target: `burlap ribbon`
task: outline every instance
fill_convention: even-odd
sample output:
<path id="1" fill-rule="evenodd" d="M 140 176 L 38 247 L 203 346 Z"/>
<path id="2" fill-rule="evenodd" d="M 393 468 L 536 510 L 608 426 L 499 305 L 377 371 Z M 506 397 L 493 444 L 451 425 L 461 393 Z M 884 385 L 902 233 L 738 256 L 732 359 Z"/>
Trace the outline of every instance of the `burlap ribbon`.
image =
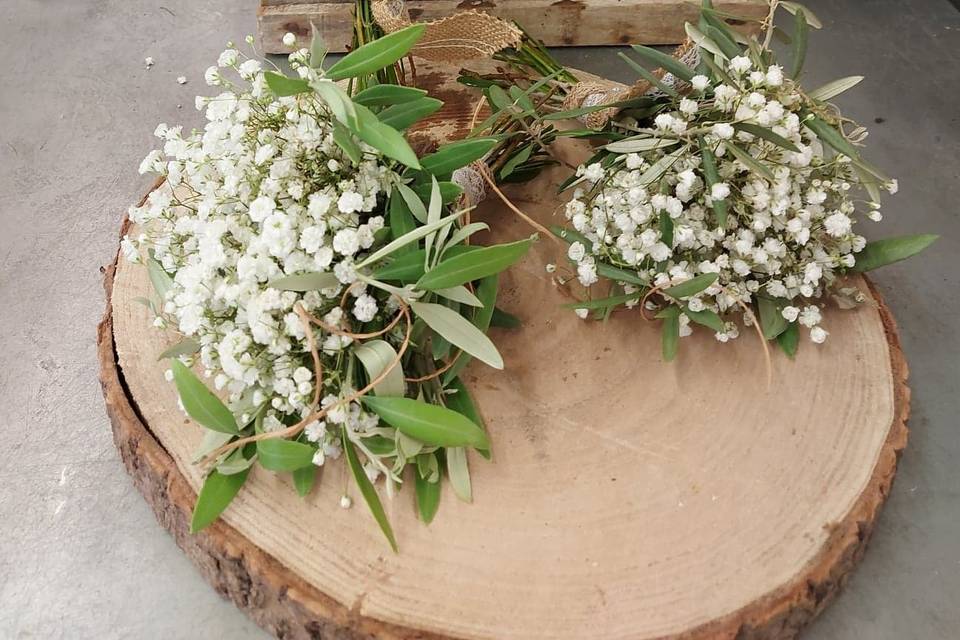
<path id="1" fill-rule="evenodd" d="M 421 23 L 426 25 L 425 33 L 412 51 L 415 56 L 436 62 L 452 62 L 489 57 L 500 50 L 518 45 L 522 36 L 521 30 L 511 23 L 476 10 L 467 10 L 437 20 Z M 384 31 L 391 33 L 412 25 L 404 0 L 375 0 L 372 4 L 373 17 Z"/>

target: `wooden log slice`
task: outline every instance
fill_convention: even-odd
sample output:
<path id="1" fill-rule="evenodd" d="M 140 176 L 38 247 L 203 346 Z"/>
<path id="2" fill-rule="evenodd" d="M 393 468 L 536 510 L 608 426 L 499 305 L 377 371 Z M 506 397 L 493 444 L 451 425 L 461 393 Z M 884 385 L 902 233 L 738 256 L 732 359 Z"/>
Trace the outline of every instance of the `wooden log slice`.
<path id="1" fill-rule="evenodd" d="M 429 528 L 417 520 L 410 489 L 385 502 L 401 549 L 393 555 L 362 502 L 345 511 L 337 503 L 345 490 L 358 499 L 340 461 L 325 467 L 318 488 L 305 500 L 297 496 L 288 477 L 257 469 L 220 521 L 196 536 L 187 532 L 201 473 L 190 461 L 202 431 L 178 412 L 176 394 L 156 357 L 172 340 L 151 327 L 147 309 L 132 299 L 151 294 L 145 269 L 122 260 L 106 269 L 107 308 L 98 336 L 102 385 L 117 447 L 130 474 L 164 526 L 211 584 L 266 629 L 281 638 L 480 638 L 513 639 L 792 638 L 834 596 L 862 554 L 893 480 L 899 453 L 906 444 L 909 395 L 907 371 L 891 314 L 869 282 L 859 281 L 870 300 L 857 310 L 827 314 L 830 339 L 822 347 L 804 343 L 795 361 L 774 353 L 772 385 L 768 388 L 759 339 L 748 331 L 732 344 L 720 345 L 704 330 L 682 341 L 677 362 L 661 362 L 658 327 L 631 313 L 617 313 L 606 323 L 583 322 L 560 305 L 568 300 L 544 268 L 549 263 L 564 265 L 563 248 L 542 239 L 526 259 L 502 277 L 500 306 L 523 319 L 522 329 L 492 331 L 507 364 L 504 373 L 473 364 L 465 376 L 487 420 L 494 448 L 494 462 L 471 457 L 475 503 L 463 504 L 445 486 L 438 516 Z M 519 206 L 544 224 L 557 220 L 559 170 L 509 192 Z M 531 231 L 505 208 L 489 198 L 474 217 L 490 222 L 494 240 L 522 238 Z M 468 112 L 470 100 L 452 91 L 447 78 L 436 77 L 454 114 Z"/>

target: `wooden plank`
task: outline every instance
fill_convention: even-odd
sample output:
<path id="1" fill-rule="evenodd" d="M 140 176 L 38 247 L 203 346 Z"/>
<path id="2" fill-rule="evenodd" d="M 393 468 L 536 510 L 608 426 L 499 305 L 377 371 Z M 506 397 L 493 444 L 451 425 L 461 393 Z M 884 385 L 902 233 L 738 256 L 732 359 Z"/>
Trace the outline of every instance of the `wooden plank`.
<path id="1" fill-rule="evenodd" d="M 634 44 L 677 44 L 685 38 L 683 24 L 687 21 L 695 21 L 700 3 L 689 0 L 411 0 L 407 2 L 413 20 L 433 20 L 465 9 L 476 8 L 516 22 L 550 46 L 580 46 Z M 289 49 L 282 44 L 283 34 L 292 32 L 302 39 L 310 37 L 312 21 L 320 28 L 331 51 L 343 52 L 350 41 L 352 32 L 351 15 L 353 4 L 350 0 L 329 0 L 325 2 L 306 2 L 302 0 L 261 0 L 259 15 L 260 40 L 267 53 L 288 53 Z M 749 18 L 762 17 L 768 10 L 765 0 L 721 0 L 715 3 L 719 10 Z"/>

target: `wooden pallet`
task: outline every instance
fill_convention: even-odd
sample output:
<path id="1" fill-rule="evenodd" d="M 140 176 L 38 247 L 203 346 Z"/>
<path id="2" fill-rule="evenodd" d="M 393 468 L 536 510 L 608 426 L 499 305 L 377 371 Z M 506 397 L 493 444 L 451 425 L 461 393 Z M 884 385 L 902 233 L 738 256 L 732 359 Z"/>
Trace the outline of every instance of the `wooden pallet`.
<path id="1" fill-rule="evenodd" d="M 415 20 L 429 20 L 467 9 L 479 9 L 518 23 L 549 46 L 575 46 L 635 44 L 675 44 L 684 40 L 683 22 L 695 20 L 700 3 L 695 0 L 407 0 L 410 13 Z M 309 2 L 305 0 L 261 0 L 258 17 L 261 44 L 267 53 L 289 53 L 290 49 L 282 44 L 283 34 L 293 32 L 303 41 L 311 36 L 311 21 L 320 28 L 331 51 L 343 52 L 352 37 L 352 0 L 326 0 L 322 2 Z M 762 17 L 768 9 L 765 0 L 718 0 L 715 4 L 719 10 L 749 18 Z"/>

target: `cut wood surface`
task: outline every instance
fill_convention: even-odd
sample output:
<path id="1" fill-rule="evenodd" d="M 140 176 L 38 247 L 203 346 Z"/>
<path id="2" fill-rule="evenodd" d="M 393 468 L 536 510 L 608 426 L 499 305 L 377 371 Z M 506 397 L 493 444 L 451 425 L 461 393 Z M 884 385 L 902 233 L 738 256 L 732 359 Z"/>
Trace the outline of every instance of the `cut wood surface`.
<path id="1" fill-rule="evenodd" d="M 121 261 L 106 272 L 108 308 L 98 336 L 103 389 L 120 456 L 160 521 L 213 586 L 281 638 L 469 638 L 514 639 L 791 638 L 830 601 L 864 551 L 906 443 L 909 396 L 907 373 L 892 318 L 874 289 L 860 279 L 869 302 L 857 310 L 827 314 L 830 339 L 825 345 L 803 344 L 795 362 L 775 353 L 772 385 L 768 390 L 760 343 L 749 330 L 732 344 L 720 345 L 704 330 L 684 340 L 676 363 L 661 362 L 658 325 L 645 323 L 637 313 L 616 313 L 606 324 L 581 321 L 561 304 L 569 301 L 544 266 L 566 264 L 560 247 L 541 240 L 526 258 L 502 277 L 500 305 L 523 320 L 523 328 L 491 332 L 507 363 L 503 373 L 473 363 L 465 376 L 492 434 L 494 461 L 470 457 L 475 503 L 463 504 L 444 486 L 439 515 L 428 528 L 417 520 L 410 489 L 385 502 L 401 550 L 393 555 L 346 475 L 341 460 L 326 465 L 315 493 L 299 499 L 288 477 L 256 469 L 222 520 L 197 536 L 186 533 L 201 473 L 190 461 L 203 433 L 178 410 L 176 394 L 156 358 L 173 339 L 150 327 L 149 311 L 132 299 L 152 294 L 144 268 Z M 555 188 L 562 170 L 510 191 L 517 205 L 544 224 L 560 222 Z M 531 229 L 492 199 L 473 216 L 490 224 L 497 241 L 527 237 Z M 472 99 L 456 91 L 448 78 L 426 68 L 419 78 L 442 86 L 450 113 L 468 113 Z M 337 503 L 345 490 L 356 500 L 346 511 Z M 586 151 L 568 146 L 571 158 Z"/>
<path id="2" fill-rule="evenodd" d="M 484 11 L 505 19 L 516 21 L 532 34 L 550 46 L 619 45 L 628 44 L 676 44 L 685 40 L 684 21 L 696 21 L 699 3 L 688 0 L 408 0 L 407 4 L 412 20 L 423 21 L 444 17 L 458 11 L 473 9 Z M 317 25 L 332 52 L 343 52 L 352 39 L 352 0 L 332 0 L 325 2 L 306 2 L 298 0 L 261 0 L 258 18 L 261 44 L 267 53 L 290 53 L 290 48 L 283 45 L 282 38 L 288 32 L 296 33 L 302 44 L 311 38 L 311 22 Z M 755 20 L 767 13 L 765 0 L 722 0 L 715 3 L 717 10 Z"/>

